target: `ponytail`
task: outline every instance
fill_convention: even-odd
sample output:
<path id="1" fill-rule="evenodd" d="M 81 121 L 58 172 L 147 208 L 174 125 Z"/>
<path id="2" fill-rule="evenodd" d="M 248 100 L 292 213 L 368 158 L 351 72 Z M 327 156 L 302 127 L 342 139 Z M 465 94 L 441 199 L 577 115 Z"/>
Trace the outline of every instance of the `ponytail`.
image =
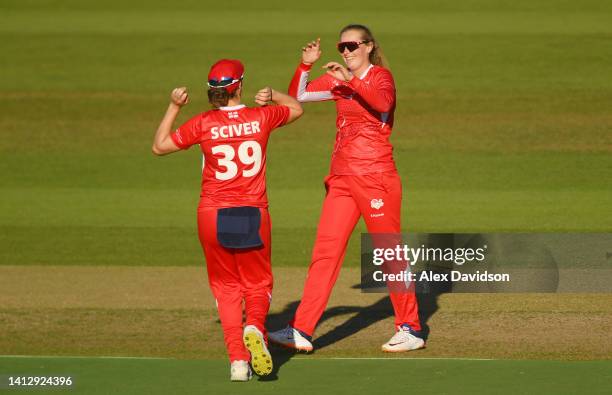
<path id="1" fill-rule="evenodd" d="M 374 46 L 372 51 L 371 51 L 369 55 L 370 63 L 389 69 L 389 65 L 386 56 L 385 56 L 383 51 L 379 45 L 378 46 L 378 42 L 374 42 Z"/>
<path id="2" fill-rule="evenodd" d="M 388 69 L 389 65 L 387 60 L 378 42 L 373 35 L 369 28 L 364 25 L 358 24 L 351 24 L 346 26 L 340 31 L 340 35 L 347 31 L 352 30 L 356 30 L 361 32 L 363 40 L 373 44 L 372 50 L 369 54 L 369 60 L 371 64 L 381 66 Z"/>

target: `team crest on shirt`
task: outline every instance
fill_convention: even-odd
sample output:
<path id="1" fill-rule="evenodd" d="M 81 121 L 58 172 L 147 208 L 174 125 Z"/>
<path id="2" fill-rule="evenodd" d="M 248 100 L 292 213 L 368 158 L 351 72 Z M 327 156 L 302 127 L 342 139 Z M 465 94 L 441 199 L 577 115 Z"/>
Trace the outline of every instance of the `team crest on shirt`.
<path id="1" fill-rule="evenodd" d="M 371 202 L 371 207 L 377 210 L 384 206 L 384 202 L 383 199 L 372 199 Z"/>
<path id="2" fill-rule="evenodd" d="M 234 119 L 238 118 L 238 112 L 232 111 L 231 111 L 227 113 L 229 119 Z"/>

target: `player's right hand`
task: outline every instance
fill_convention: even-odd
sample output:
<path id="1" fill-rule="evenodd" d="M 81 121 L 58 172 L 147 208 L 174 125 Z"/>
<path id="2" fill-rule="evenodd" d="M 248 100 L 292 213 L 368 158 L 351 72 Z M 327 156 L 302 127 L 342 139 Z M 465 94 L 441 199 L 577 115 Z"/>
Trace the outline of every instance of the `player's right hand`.
<path id="1" fill-rule="evenodd" d="M 273 92 L 272 88 L 268 87 L 267 87 L 260 89 L 257 93 L 255 97 L 255 102 L 259 105 L 263 106 L 266 105 L 272 100 Z"/>
<path id="2" fill-rule="evenodd" d="M 315 63 L 319 59 L 321 55 L 320 44 L 320 37 L 316 41 L 312 41 L 304 46 L 302 49 L 302 63 L 311 65 Z"/>
<path id="3" fill-rule="evenodd" d="M 185 105 L 189 102 L 189 98 L 186 87 L 180 87 L 174 89 L 171 94 L 171 102 L 181 107 Z"/>

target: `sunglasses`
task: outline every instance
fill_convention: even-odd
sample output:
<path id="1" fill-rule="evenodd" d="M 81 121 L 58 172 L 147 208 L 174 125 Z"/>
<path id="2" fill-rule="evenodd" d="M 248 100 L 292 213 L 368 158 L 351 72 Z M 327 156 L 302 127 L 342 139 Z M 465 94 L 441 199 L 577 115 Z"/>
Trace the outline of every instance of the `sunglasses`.
<path id="1" fill-rule="evenodd" d="M 238 79 L 234 79 L 231 77 L 223 77 L 220 79 L 214 79 L 208 80 L 208 87 L 213 88 L 226 87 L 242 80 L 242 78 Z"/>
<path id="2" fill-rule="evenodd" d="M 342 53 L 347 49 L 351 52 L 356 51 L 354 50 L 358 49 L 361 44 L 366 44 L 370 42 L 369 40 L 364 40 L 360 41 L 351 41 L 341 42 L 337 43 L 337 48 L 340 53 Z"/>

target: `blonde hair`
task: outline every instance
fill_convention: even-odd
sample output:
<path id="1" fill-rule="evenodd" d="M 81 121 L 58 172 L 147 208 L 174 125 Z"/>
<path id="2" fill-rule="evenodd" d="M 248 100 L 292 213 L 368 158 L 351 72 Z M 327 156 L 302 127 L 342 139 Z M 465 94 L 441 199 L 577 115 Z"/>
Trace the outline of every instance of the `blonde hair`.
<path id="1" fill-rule="evenodd" d="M 358 24 L 351 24 L 346 26 L 340 31 L 340 35 L 350 30 L 355 30 L 360 31 L 362 36 L 362 40 L 373 44 L 373 48 L 369 55 L 369 60 L 371 64 L 381 66 L 388 69 L 389 65 L 387 60 L 378 42 L 373 35 L 369 28 L 364 25 Z"/>

